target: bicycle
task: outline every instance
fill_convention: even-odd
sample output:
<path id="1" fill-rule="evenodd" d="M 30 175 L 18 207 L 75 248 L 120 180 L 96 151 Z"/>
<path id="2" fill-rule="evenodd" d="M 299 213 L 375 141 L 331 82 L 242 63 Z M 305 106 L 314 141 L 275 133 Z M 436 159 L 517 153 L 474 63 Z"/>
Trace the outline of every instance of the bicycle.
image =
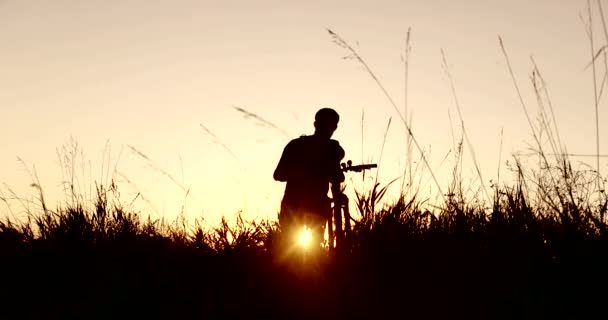
<path id="1" fill-rule="evenodd" d="M 333 184 L 331 189 L 332 193 L 332 200 L 333 204 L 332 213 L 328 218 L 327 224 L 328 234 L 328 246 L 330 251 L 335 249 L 338 252 L 346 252 L 350 247 L 350 241 L 352 237 L 351 219 L 349 208 L 349 198 L 344 194 L 341 182 Z M 340 165 L 343 172 L 360 172 L 374 168 L 377 168 L 377 164 L 370 164 L 352 165 L 352 161 L 348 160 L 347 162 Z"/>

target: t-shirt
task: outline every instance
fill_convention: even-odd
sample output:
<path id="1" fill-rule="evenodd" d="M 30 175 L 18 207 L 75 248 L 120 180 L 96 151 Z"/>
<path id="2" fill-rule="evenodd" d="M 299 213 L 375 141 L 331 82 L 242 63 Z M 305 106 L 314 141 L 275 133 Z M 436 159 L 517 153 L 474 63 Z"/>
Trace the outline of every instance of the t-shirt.
<path id="1" fill-rule="evenodd" d="M 274 174 L 275 180 L 287 182 L 283 202 L 293 206 L 317 207 L 321 204 L 327 203 L 327 195 L 330 182 L 339 183 L 344 181 L 344 176 L 340 167 L 340 161 L 344 158 L 345 152 L 336 140 L 321 138 L 313 135 L 311 136 L 302 136 L 289 142 L 285 148 Z"/>

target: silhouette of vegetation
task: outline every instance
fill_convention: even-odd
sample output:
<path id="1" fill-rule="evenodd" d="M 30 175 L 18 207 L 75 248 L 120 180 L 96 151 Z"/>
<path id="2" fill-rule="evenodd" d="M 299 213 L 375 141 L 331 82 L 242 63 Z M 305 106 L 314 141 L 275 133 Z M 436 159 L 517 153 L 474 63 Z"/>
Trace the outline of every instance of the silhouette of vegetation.
<path id="1" fill-rule="evenodd" d="M 352 247 L 347 254 L 338 256 L 327 253 L 309 262 L 281 263 L 274 247 L 280 231 L 275 221 L 247 221 L 238 215 L 233 224 L 224 218 L 216 228 L 206 229 L 200 221 L 191 226 L 182 218 L 170 223 L 159 220 L 144 219 L 121 203 L 116 186 L 98 186 L 93 203 L 87 204 L 82 200 L 53 210 L 44 204 L 39 212 L 31 212 L 27 221 L 3 220 L 0 224 L 0 271 L 3 276 L 1 301 L 7 306 L 5 314 L 36 318 L 106 318 L 118 314 L 135 317 L 208 318 L 349 318 L 405 316 L 415 317 L 521 318 L 590 314 L 600 307 L 605 294 L 594 289 L 605 288 L 608 263 L 608 225 L 606 219 L 608 197 L 593 188 L 597 180 L 593 171 L 575 171 L 566 160 L 537 172 L 529 172 L 516 163 L 513 169 L 518 178 L 513 186 L 494 186 L 493 201 L 489 206 L 483 200 L 467 199 L 461 184 L 453 183 L 444 203 L 431 209 L 416 197 L 401 197 L 390 205 L 380 203 L 388 186 L 377 184 L 367 192 L 357 193 L 356 205 L 359 211 L 350 241 Z"/>

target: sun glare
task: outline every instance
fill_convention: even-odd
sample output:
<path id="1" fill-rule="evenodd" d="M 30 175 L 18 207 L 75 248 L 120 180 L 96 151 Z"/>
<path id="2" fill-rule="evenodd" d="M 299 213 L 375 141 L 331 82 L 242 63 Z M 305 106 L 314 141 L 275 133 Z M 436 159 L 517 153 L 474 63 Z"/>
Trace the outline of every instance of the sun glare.
<path id="1" fill-rule="evenodd" d="M 301 231 L 298 235 L 298 244 L 303 247 L 308 247 L 310 244 L 312 240 L 312 233 L 310 229 L 306 226 L 303 226 L 302 230 Z"/>

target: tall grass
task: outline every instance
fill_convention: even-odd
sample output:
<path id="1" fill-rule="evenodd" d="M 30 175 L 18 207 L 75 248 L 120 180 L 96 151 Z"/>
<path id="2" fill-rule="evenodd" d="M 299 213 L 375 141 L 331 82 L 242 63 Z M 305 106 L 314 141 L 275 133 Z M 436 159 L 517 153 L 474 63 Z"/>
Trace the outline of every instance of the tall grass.
<path id="1" fill-rule="evenodd" d="M 0 272 L 4 275 L 2 301 L 16 307 L 1 312 L 9 318 L 24 312 L 33 317 L 105 317 L 119 311 L 132 316 L 197 318 L 220 317 L 320 318 L 381 317 L 397 314 L 415 317 L 440 317 L 451 316 L 473 318 L 520 317 L 592 312 L 584 309 L 591 303 L 599 303 L 605 294 L 593 295 L 592 290 L 607 283 L 604 273 L 608 264 L 608 225 L 605 219 L 608 197 L 603 193 L 596 197 L 596 171 L 590 170 L 576 171 L 564 157 L 562 162 L 540 169 L 527 169 L 517 160 L 511 169 L 516 178 L 513 185 L 495 185 L 492 202 L 489 207 L 481 194 L 467 198 L 461 179 L 453 184 L 444 204 L 430 204 L 417 196 L 402 196 L 392 203 L 383 201 L 389 184 L 377 184 L 366 192 L 357 193 L 356 205 L 360 215 L 355 221 L 348 254 L 335 257 L 328 252 L 311 264 L 286 264 L 278 243 L 280 228 L 276 221 L 247 221 L 238 216 L 232 222 L 224 218 L 216 227 L 208 227 L 201 219 L 190 225 L 183 217 L 171 222 L 146 218 L 121 201 L 116 184 L 96 186 L 94 202 L 69 202 L 55 209 L 43 204 L 24 221 L 5 220 L 0 223 Z M 35 304 L 35 311 L 25 308 Z"/>

